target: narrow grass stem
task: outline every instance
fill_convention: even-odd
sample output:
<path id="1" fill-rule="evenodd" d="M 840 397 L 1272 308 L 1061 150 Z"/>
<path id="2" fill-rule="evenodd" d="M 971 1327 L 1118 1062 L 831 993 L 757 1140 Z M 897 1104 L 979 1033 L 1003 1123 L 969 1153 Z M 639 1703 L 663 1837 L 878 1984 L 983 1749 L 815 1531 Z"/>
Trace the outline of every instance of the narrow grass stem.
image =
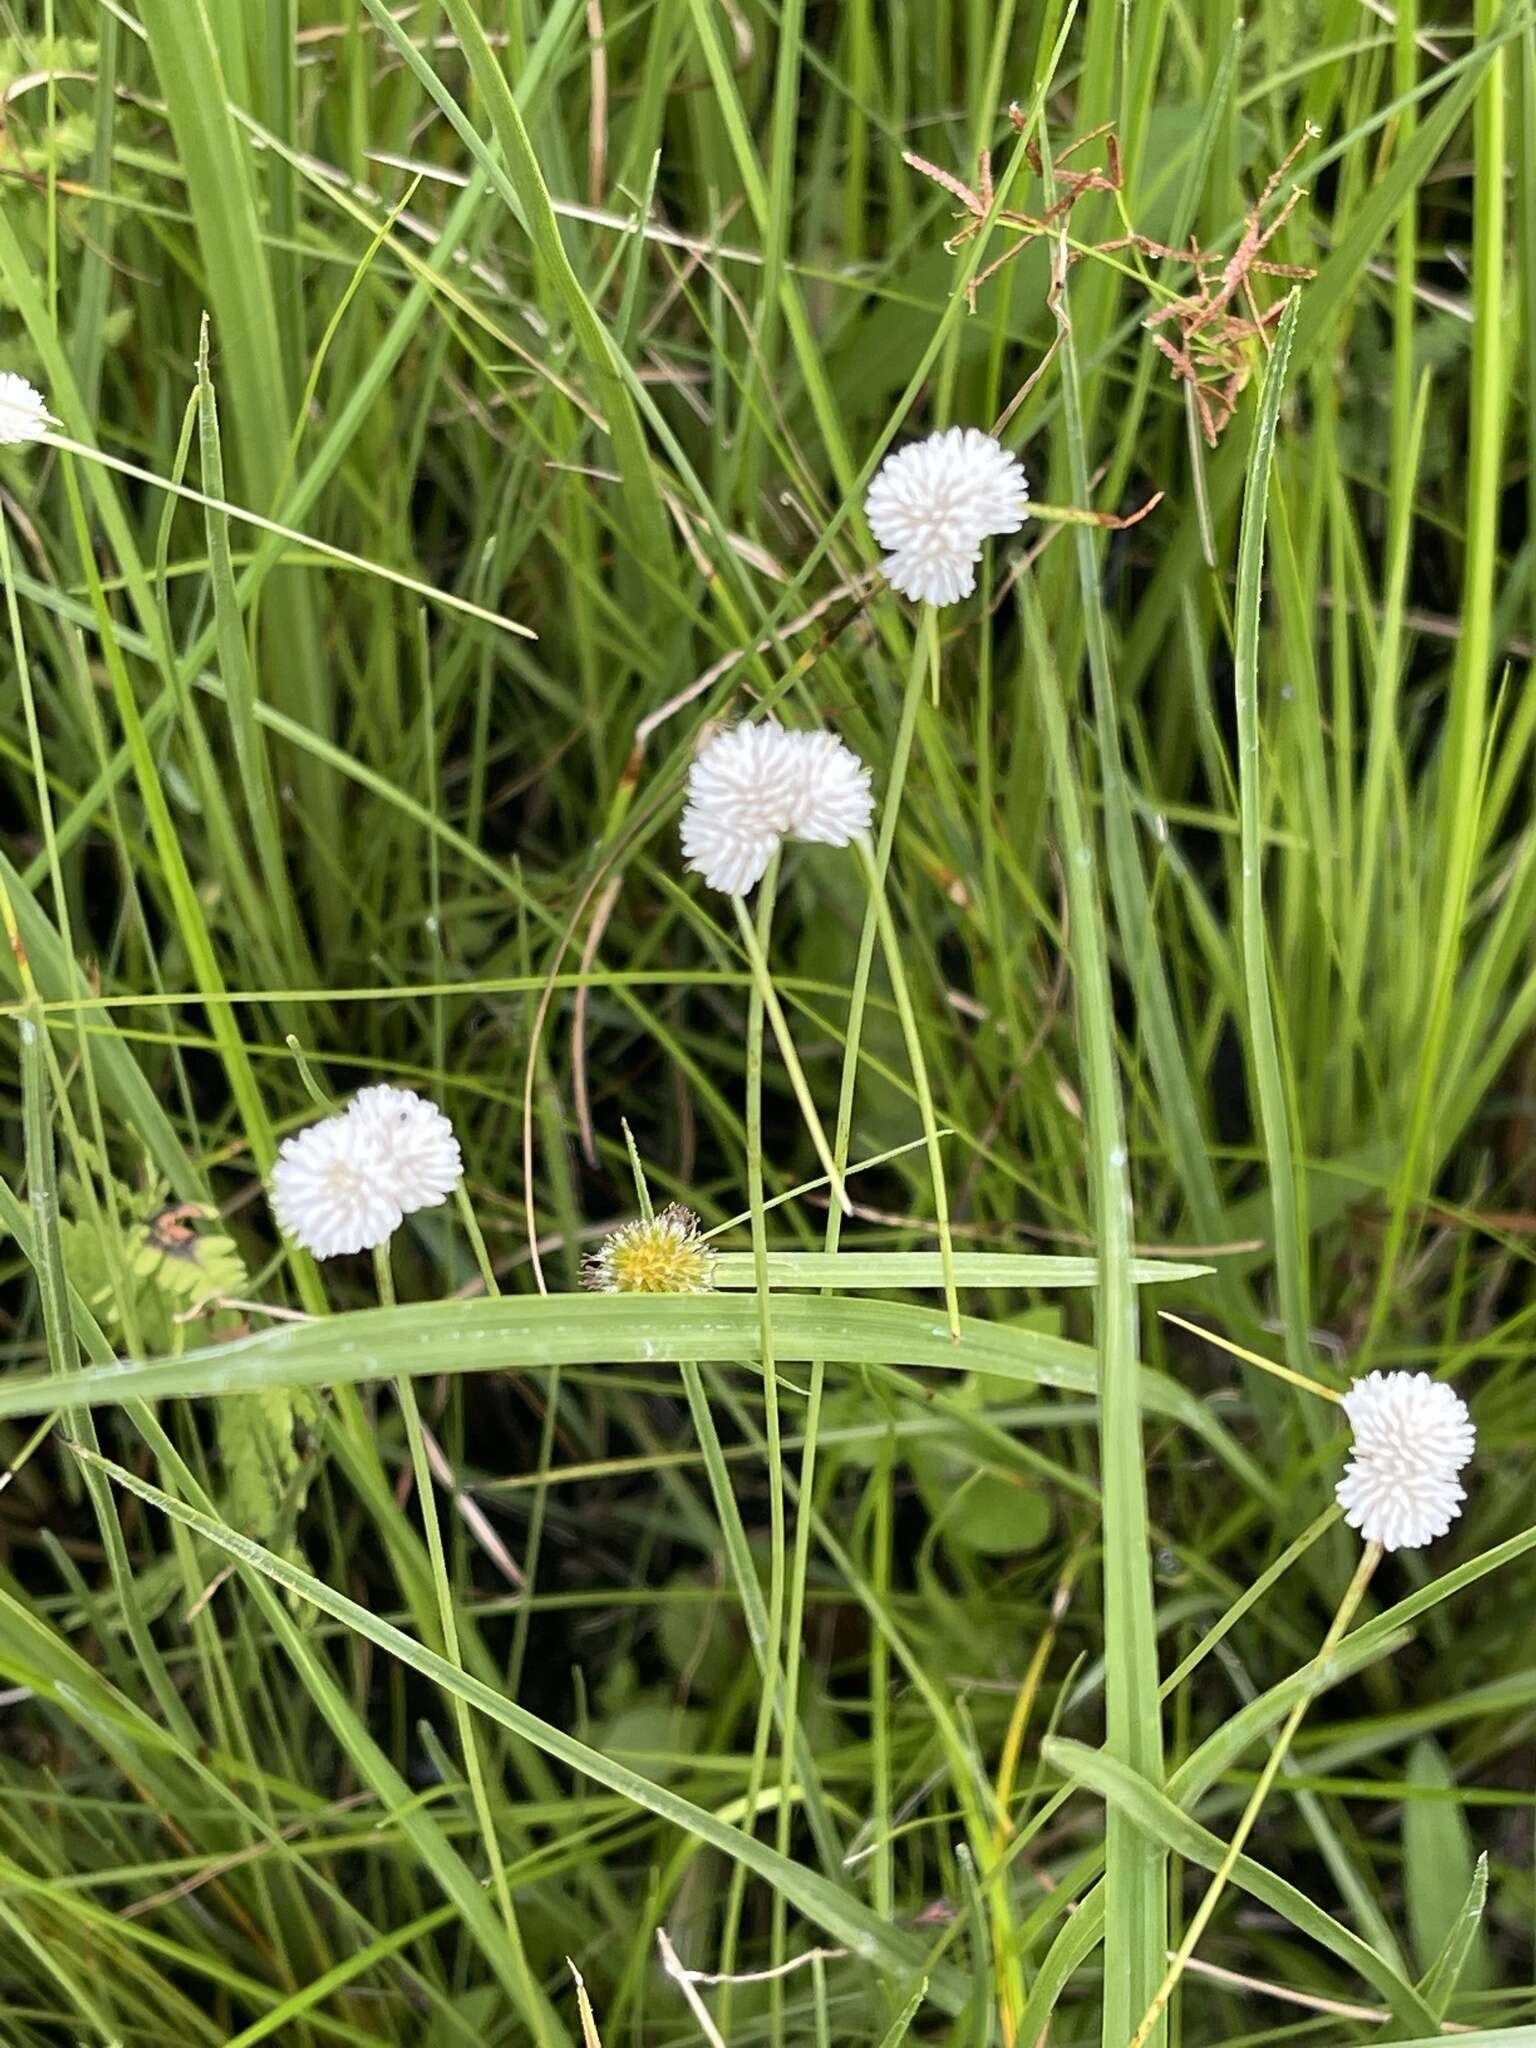
<path id="1" fill-rule="evenodd" d="M 744 898 L 738 895 L 731 898 L 753 975 L 753 985 L 768 1016 L 795 1098 L 837 1204 L 845 1214 L 852 1212 L 841 1169 L 835 1162 L 772 981 L 765 956 Z"/>
<path id="2" fill-rule="evenodd" d="M 455 1696 L 450 1702 L 471 1800 L 486 1853 L 493 1888 L 524 1993 L 527 2019 L 541 2048 L 558 2038 L 549 2032 L 548 2008 L 535 1983 L 524 1948 L 490 1802 L 474 1719 L 467 1705 Z M 405 1426 L 415 1488 L 436 1594 L 444 1654 L 457 1669 L 463 1670 L 451 1579 L 436 1502 L 436 1488 L 414 1385 L 409 1375 L 399 1375 L 394 1384 Z M 394 1306 L 396 1298 L 388 1242 L 373 1249 L 374 1272 L 381 1306 Z"/>
<path id="3" fill-rule="evenodd" d="M 1186 1931 L 1156 1995 L 1132 2037 L 1130 2048 L 1144 2048 L 1169 2002 L 1217 1906 L 1307 1710 L 1311 1696 L 1308 1692 L 1297 1701 L 1278 1733 L 1270 1753 L 1233 1832 L 1226 1851 Z M 1367 1544 L 1313 1663 L 1319 1676 L 1357 1611 L 1383 1553 L 1380 1544 Z"/>
<path id="4" fill-rule="evenodd" d="M 1021 585 L 1023 621 L 1045 733 L 1070 915 L 1070 953 L 1086 1100 L 1086 1152 L 1100 1265 L 1095 1324 L 1101 1365 L 1100 1438 L 1103 1480 L 1106 1749 L 1120 1762 L 1156 1786 L 1163 1777 L 1163 1741 L 1158 1699 L 1158 1651 L 1151 1574 L 1143 1440 L 1137 1393 L 1139 1334 L 1132 1255 L 1133 1209 L 1127 1137 L 1116 1056 L 1106 919 L 1096 875 L 1095 847 L 1066 706 L 1034 584 Z M 1106 2048 L 1120 2048 L 1120 2038 L 1156 1980 L 1167 1937 L 1168 1877 L 1162 1847 L 1113 1810 L 1106 1828 L 1106 1939 L 1118 1947 L 1117 1974 L 1107 1979 L 1100 2033 Z M 1072 371 L 1075 407 L 1075 363 L 1069 339 L 1063 354 Z M 1119 773 L 1118 764 L 1101 759 L 1101 777 Z"/>
<path id="5" fill-rule="evenodd" d="M 936 614 L 928 606 L 922 630 L 912 651 L 870 879 L 871 894 L 866 909 L 853 975 L 833 1143 L 834 1174 L 845 1174 L 850 1150 L 862 1033 L 878 926 L 876 900 L 883 892 L 901 805 L 925 673 L 937 680 L 940 666 Z M 812 1533 L 819 1436 L 826 1384 L 825 1360 L 817 1358 L 810 1363 L 802 1454 L 795 1494 L 797 1505 L 794 1545 L 787 1590 L 784 1659 L 784 1712 L 786 1727 L 797 1725 L 807 1580 Z M 780 1795 L 776 1817 L 777 1843 L 783 1854 L 789 1843 L 791 1759 L 787 1750 L 781 1754 Z M 827 1254 L 838 1253 L 844 1209 L 834 1201 L 829 1204 L 823 1245 Z"/>
<path id="6" fill-rule="evenodd" d="M 771 1316 L 763 1190 L 763 1065 L 766 998 L 770 986 L 765 975 L 755 982 L 748 1012 L 745 1119 L 747 1180 L 759 1321 L 770 1532 L 769 1592 L 762 1664 L 763 1680 L 743 1801 L 742 1827 L 751 1831 L 766 1779 L 768 1748 L 779 1698 L 781 1646 L 784 1614 L 786 1534 L 781 1435 Z M 779 866 L 775 855 L 760 885 L 754 938 L 758 958 L 765 959 L 770 940 Z M 721 1949 L 725 1974 L 732 1972 L 745 1886 L 745 1869 L 739 1866 L 733 1875 Z M 793 1722 L 786 1718 L 781 1734 L 781 1776 L 793 1747 Z M 729 2027 L 730 1994 L 728 1986 L 721 2004 L 721 2027 Z"/>
<path id="7" fill-rule="evenodd" d="M 922 1040 L 906 976 L 899 941 L 869 838 L 861 834 L 856 844 L 873 906 L 917 1095 L 927 1151 L 943 1269 L 946 1306 L 951 1334 L 958 1343 L 960 1335 L 960 1316 L 947 1188 L 939 1132 Z"/>

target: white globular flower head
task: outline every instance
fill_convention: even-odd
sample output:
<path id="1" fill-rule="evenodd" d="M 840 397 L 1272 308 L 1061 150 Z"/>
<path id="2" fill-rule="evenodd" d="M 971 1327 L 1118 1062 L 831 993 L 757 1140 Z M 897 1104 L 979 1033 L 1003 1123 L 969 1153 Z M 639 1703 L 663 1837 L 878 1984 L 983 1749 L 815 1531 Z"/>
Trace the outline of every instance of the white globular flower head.
<path id="1" fill-rule="evenodd" d="M 911 598 L 944 606 L 971 594 L 984 539 L 1018 531 L 1028 516 L 1028 486 L 1021 464 L 994 437 L 974 428 L 953 427 L 904 446 L 886 458 L 872 481 L 865 502 L 866 516 L 876 541 L 886 552 L 882 566 L 891 587 Z"/>
<path id="2" fill-rule="evenodd" d="M 42 396 L 26 379 L 13 372 L 0 372 L 0 446 L 22 445 L 37 441 L 55 423 Z"/>
<path id="3" fill-rule="evenodd" d="M 390 1187 L 387 1158 L 381 1137 L 369 1125 L 346 1115 L 332 1115 L 284 1140 L 270 1176 L 271 1204 L 282 1231 L 302 1249 L 321 1259 L 377 1248 L 385 1243 L 402 1221 L 402 1210 Z"/>
<path id="4" fill-rule="evenodd" d="M 773 720 L 764 720 L 737 726 L 711 739 L 696 755 L 689 772 L 688 799 L 680 826 L 687 868 L 700 873 L 708 886 L 733 894 L 746 894 L 762 877 L 787 828 L 795 797 L 796 765 L 792 736 Z"/>
<path id="5" fill-rule="evenodd" d="M 1446 1532 L 1459 1514 L 1466 1495 L 1457 1478 L 1475 1450 L 1476 1432 L 1465 1402 L 1448 1385 L 1422 1373 L 1376 1371 L 1354 1382 L 1342 1402 L 1354 1433 L 1353 1453 L 1335 1493 L 1348 1522 L 1368 1542 L 1378 1543 L 1387 1551 L 1420 1547 Z"/>
<path id="6" fill-rule="evenodd" d="M 835 734 L 788 731 L 775 721 L 766 719 L 736 727 L 710 740 L 696 756 L 690 772 L 688 801 L 681 819 L 682 847 L 689 870 L 699 872 L 708 886 L 732 894 L 745 894 L 758 883 L 784 838 L 845 847 L 869 825 L 873 807 L 869 771 Z"/>
<path id="7" fill-rule="evenodd" d="M 379 1084 L 359 1091 L 348 1108 L 347 1118 L 376 1134 L 386 1158 L 390 1189 L 403 1214 L 442 1204 L 453 1193 L 463 1175 L 462 1155 L 451 1121 L 436 1104 L 409 1089 Z"/>
<path id="8" fill-rule="evenodd" d="M 870 827 L 873 811 L 870 769 L 835 734 L 825 731 L 793 733 L 798 773 L 789 833 L 792 838 L 812 843 L 845 846 Z"/>
<path id="9" fill-rule="evenodd" d="M 443 1203 L 462 1179 L 462 1155 L 451 1122 L 435 1104 L 408 1089 L 381 1085 L 361 1090 L 344 1112 L 326 1117 L 284 1141 L 269 1179 L 272 1206 L 281 1230 L 301 1248 L 322 1259 L 383 1246 L 408 1214 Z"/>

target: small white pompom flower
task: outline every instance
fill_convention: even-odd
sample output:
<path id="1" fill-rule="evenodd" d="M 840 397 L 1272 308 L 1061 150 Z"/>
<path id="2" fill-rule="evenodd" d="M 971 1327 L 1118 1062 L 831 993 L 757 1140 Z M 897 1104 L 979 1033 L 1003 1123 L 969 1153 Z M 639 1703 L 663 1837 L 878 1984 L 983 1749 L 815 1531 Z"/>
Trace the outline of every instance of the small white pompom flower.
<path id="1" fill-rule="evenodd" d="M 681 819 L 681 838 L 687 869 L 701 873 L 708 886 L 731 894 L 747 894 L 763 876 L 788 826 L 794 800 L 797 766 L 793 736 L 771 719 L 739 725 L 711 739 L 697 754 L 689 770 L 688 801 Z"/>
<path id="2" fill-rule="evenodd" d="M 845 847 L 870 826 L 873 810 L 870 769 L 832 732 L 818 731 L 793 733 L 798 774 L 789 829 L 790 836 L 801 841 Z"/>
<path id="3" fill-rule="evenodd" d="M 1335 1493 L 1348 1522 L 1368 1542 L 1379 1543 L 1386 1551 L 1420 1547 L 1446 1532 L 1460 1513 L 1465 1494 L 1456 1477 L 1475 1451 L 1476 1433 L 1466 1405 L 1450 1386 L 1423 1373 L 1377 1371 L 1354 1383 L 1342 1401 L 1354 1433 L 1353 1454 Z"/>
<path id="4" fill-rule="evenodd" d="M 687 868 L 700 873 L 708 886 L 732 894 L 745 894 L 758 883 L 784 838 L 844 846 L 868 826 L 873 807 L 868 770 L 834 734 L 788 731 L 770 718 L 735 727 L 705 744 L 690 769 L 688 801 L 680 825 Z"/>
<path id="5" fill-rule="evenodd" d="M 984 538 L 1018 531 L 1028 516 L 1028 486 L 1021 464 L 993 437 L 974 428 L 953 427 L 908 444 L 886 458 L 871 483 L 865 502 L 866 516 L 877 543 L 887 552 L 882 566 L 891 587 L 912 598 L 946 606 L 972 593 Z"/>
<path id="6" fill-rule="evenodd" d="M 655 1213 L 653 1218 L 632 1220 L 607 1236 L 596 1251 L 584 1260 L 582 1282 L 590 1290 L 610 1293 L 644 1293 L 701 1294 L 714 1290 L 717 1257 L 711 1245 L 701 1236 L 699 1216 L 682 1204 L 672 1204 Z"/>
<path id="7" fill-rule="evenodd" d="M 347 1118 L 377 1138 L 383 1158 L 387 1189 L 404 1215 L 444 1203 L 458 1185 L 463 1175 L 462 1155 L 451 1121 L 436 1104 L 408 1089 L 382 1084 L 360 1090 L 348 1107 Z"/>
<path id="8" fill-rule="evenodd" d="M 0 372 L 0 445 L 22 445 L 37 441 L 55 422 L 49 413 L 42 395 L 25 379 L 13 372 Z"/>
<path id="9" fill-rule="evenodd" d="M 272 1206 L 280 1227 L 300 1248 L 322 1259 L 382 1246 L 402 1222 L 402 1210 L 391 1189 L 385 1152 L 379 1134 L 366 1122 L 345 1114 L 329 1116 L 283 1141 L 270 1180 Z"/>

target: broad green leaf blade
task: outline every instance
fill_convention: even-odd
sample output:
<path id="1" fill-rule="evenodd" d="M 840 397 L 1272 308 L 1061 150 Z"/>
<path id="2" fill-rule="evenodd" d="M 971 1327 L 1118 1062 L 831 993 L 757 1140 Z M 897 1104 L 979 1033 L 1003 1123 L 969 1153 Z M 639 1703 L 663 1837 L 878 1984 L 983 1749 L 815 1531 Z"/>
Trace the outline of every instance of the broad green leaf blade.
<path id="1" fill-rule="evenodd" d="M 369 1384 L 398 1376 L 700 1359 L 750 1364 L 760 1357 L 758 1304 L 748 1296 L 613 1296 L 570 1294 L 455 1301 L 368 1310 L 280 1328 L 164 1360 L 130 1361 L 87 1369 L 72 1382 L 71 1399 L 82 1404 L 239 1393 L 257 1388 Z M 1027 1327 L 962 1318 L 962 1342 L 953 1344 L 941 1310 L 852 1298 L 842 1301 L 783 1295 L 769 1299 L 775 1352 L 778 1362 L 920 1367 L 992 1374 L 1024 1385 L 1054 1387 L 1082 1395 L 1097 1393 L 1100 1371 L 1089 1347 Z M 1274 1485 L 1200 1400 L 1159 1372 L 1140 1367 L 1135 1384 L 1145 1408 L 1186 1425 L 1262 1495 L 1274 1497 Z M 0 1418 L 47 1413 L 55 1404 L 47 1379 L 26 1377 L 0 1384 Z"/>
<path id="2" fill-rule="evenodd" d="M 858 1252 L 814 1253 L 785 1251 L 767 1254 L 767 1277 L 773 1288 L 812 1287 L 838 1290 L 940 1288 L 945 1280 L 939 1253 L 913 1252 Z M 954 1258 L 955 1279 L 961 1286 L 1012 1289 L 1083 1289 L 1097 1285 L 1100 1264 L 1091 1258 L 1004 1253 L 957 1253 Z M 1209 1276 L 1213 1267 L 1142 1258 L 1132 1262 L 1132 1274 L 1137 1286 L 1185 1282 Z M 753 1258 L 747 1253 L 722 1253 L 718 1259 L 715 1276 L 717 1286 L 729 1289 L 753 1286 Z"/>

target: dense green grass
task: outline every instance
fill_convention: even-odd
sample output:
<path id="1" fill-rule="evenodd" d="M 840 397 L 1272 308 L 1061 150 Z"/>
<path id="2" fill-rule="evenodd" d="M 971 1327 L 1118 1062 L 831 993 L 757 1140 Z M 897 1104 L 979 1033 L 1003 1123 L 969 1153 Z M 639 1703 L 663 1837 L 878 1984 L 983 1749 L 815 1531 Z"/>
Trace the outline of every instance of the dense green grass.
<path id="1" fill-rule="evenodd" d="M 0 2035 L 11 2044 L 986 2044 L 1127 2047 L 1278 1743 L 1275 1782 L 1154 2038 L 1168 2042 L 1536 2041 L 1536 1562 L 1529 1354 L 1536 1162 L 1531 518 L 1536 492 L 1536 14 L 1280 0 L 1240 24 L 1229 1 L 797 0 L 31 0 L 0 15 L 0 364 L 36 381 L 61 423 L 54 443 L 0 454 L 5 1095 L 0 1660 Z M 682 870 L 675 825 L 688 758 L 708 725 L 763 705 L 839 732 L 872 766 L 881 808 L 867 854 L 789 847 L 745 925 Z M 282 1245 L 261 1192 L 277 1144 L 326 1098 L 390 1077 L 440 1099 L 465 1144 L 465 1199 L 410 1219 L 389 1259 L 316 1265 Z M 1481 1433 L 1465 1516 L 1441 1545 L 1386 1561 L 1324 1664 L 1315 1662 L 1361 1556 L 1331 1501 L 1345 1442 L 1326 1390 L 1378 1365 L 1453 1378 Z M 884 449 L 937 424 L 998 422 L 1047 511 L 989 553 L 976 597 L 935 615 L 884 591 L 859 504 Z M 729 1254 L 708 1300 L 578 1293 L 582 1253 L 651 1197 L 694 1205 Z M 1295 145 L 1262 220 L 1279 228 L 1227 308 L 1215 446 L 1148 322 L 1204 288 L 1164 247 L 1199 241 L 1211 285 Z M 831 1201 L 779 1037 L 782 1019 L 854 1208 Z M 958 201 L 904 152 L 970 186 L 990 145 L 997 197 L 954 248 Z M 953 1219 L 962 1339 L 945 1326 L 939 1191 Z M 1022 234 L 1000 211 L 1051 225 L 967 294 Z"/>

